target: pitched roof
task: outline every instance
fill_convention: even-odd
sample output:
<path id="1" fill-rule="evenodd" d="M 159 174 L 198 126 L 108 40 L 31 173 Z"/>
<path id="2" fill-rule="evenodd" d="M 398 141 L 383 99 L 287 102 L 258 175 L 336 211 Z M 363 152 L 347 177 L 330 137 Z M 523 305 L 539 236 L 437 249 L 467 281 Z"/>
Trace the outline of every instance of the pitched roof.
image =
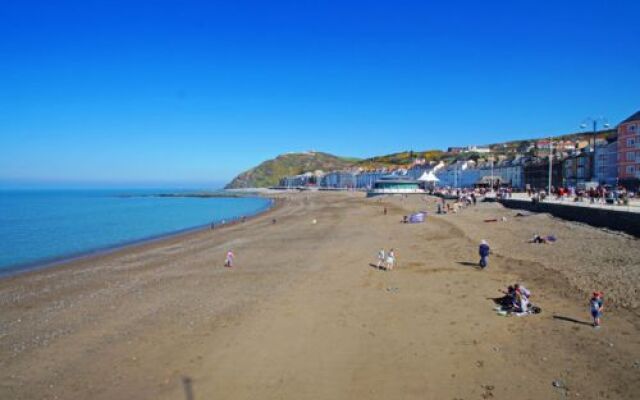
<path id="1" fill-rule="evenodd" d="M 625 123 L 633 121 L 640 121 L 640 111 L 638 111 L 620 123 Z"/>

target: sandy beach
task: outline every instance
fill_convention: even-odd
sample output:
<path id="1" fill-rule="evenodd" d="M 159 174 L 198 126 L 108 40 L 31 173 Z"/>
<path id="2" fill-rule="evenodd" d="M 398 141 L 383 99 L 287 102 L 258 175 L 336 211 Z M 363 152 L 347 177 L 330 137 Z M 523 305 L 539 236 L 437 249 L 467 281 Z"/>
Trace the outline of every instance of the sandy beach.
<path id="1" fill-rule="evenodd" d="M 524 217 L 495 203 L 480 203 L 457 214 L 435 215 L 436 198 L 366 198 L 360 193 L 295 193 L 278 195 L 280 206 L 265 215 L 225 228 L 179 236 L 0 280 L 0 399 L 190 399 L 253 399 L 562 399 L 637 399 L 640 388 L 640 244 L 636 238 L 538 214 Z M 498 317 L 491 299 L 513 282 L 521 282 L 533 293 L 532 301 L 543 309 L 541 314 L 523 317 Z M 588 300 L 592 290 L 604 290 L 606 306 L 602 329 L 590 327 Z M 393 272 L 372 268 L 379 248 L 395 248 L 399 265 Z M 494 250 L 487 270 L 477 270 L 477 244 L 485 238 Z M 424 224 L 401 224 L 402 216 L 421 209 L 431 212 Z M 558 242 L 546 245 L 526 243 L 535 233 L 556 235 Z M 235 251 L 237 265 L 232 269 L 222 267 L 228 249 Z M 496 217 L 500 222 L 483 222 Z"/>

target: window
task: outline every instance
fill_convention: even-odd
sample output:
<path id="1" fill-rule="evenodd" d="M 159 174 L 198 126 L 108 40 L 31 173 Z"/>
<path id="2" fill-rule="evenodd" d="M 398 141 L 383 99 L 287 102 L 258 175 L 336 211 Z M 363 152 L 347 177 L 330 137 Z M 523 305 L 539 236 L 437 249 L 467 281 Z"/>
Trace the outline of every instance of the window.
<path id="1" fill-rule="evenodd" d="M 635 161 L 635 153 L 633 152 L 627 152 L 626 155 L 626 161 Z"/>
<path id="2" fill-rule="evenodd" d="M 627 147 L 631 147 L 635 145 L 635 138 L 628 138 L 626 141 L 626 143 Z"/>
<path id="3" fill-rule="evenodd" d="M 626 173 L 631 174 L 632 174 L 636 171 L 635 170 L 634 166 L 627 166 L 626 169 Z"/>

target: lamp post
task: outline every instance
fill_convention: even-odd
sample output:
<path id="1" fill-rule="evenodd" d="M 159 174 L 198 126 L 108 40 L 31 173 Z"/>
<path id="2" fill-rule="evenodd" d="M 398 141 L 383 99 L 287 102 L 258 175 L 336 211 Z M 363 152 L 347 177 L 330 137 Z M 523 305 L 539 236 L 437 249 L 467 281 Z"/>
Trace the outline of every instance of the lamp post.
<path id="1" fill-rule="evenodd" d="M 491 164 L 491 191 L 493 194 L 495 185 L 494 182 L 494 158 L 490 156 L 489 160 Z"/>
<path id="2" fill-rule="evenodd" d="M 550 199 L 551 197 L 552 177 L 552 171 L 553 165 L 552 167 L 553 159 L 553 153 L 552 140 L 553 139 L 549 138 L 549 164 L 548 185 L 548 195 Z"/>
<path id="3" fill-rule="evenodd" d="M 454 165 L 454 189 L 458 188 L 457 187 L 457 170 L 458 166 L 457 165 L 457 161 Z"/>
<path id="4" fill-rule="evenodd" d="M 607 128 L 610 126 L 606 118 L 602 116 L 596 117 L 589 117 L 584 120 L 580 126 L 580 128 L 584 130 L 588 127 L 588 124 L 592 124 L 593 134 L 593 146 L 591 150 L 593 155 L 591 159 L 591 176 L 592 180 L 596 180 L 595 161 L 595 154 L 597 134 L 598 124 L 599 122 L 602 126 L 602 128 Z"/>

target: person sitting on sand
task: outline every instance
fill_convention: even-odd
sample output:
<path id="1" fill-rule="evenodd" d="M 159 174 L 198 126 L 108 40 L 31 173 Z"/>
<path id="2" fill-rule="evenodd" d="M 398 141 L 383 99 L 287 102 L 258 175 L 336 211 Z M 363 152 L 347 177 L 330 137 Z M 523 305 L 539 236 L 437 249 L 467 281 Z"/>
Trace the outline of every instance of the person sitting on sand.
<path id="1" fill-rule="evenodd" d="M 386 269 L 389 270 L 393 270 L 395 262 L 395 253 L 393 248 L 389 250 L 388 254 L 387 252 L 386 263 Z"/>
<path id="2" fill-rule="evenodd" d="M 224 266 L 229 268 L 233 267 L 234 257 L 234 253 L 230 250 L 229 250 L 226 255 L 225 263 Z"/>
<path id="3" fill-rule="evenodd" d="M 551 235 L 545 236 L 540 236 L 539 234 L 535 234 L 531 240 L 529 240 L 529 243 L 545 244 L 549 244 L 554 242 L 557 240 L 555 236 Z"/>
<path id="4" fill-rule="evenodd" d="M 593 325 L 596 329 L 600 327 L 600 318 L 602 317 L 603 307 L 603 292 L 593 292 L 593 296 L 590 300 L 590 310 L 593 320 Z"/>
<path id="5" fill-rule="evenodd" d="M 378 269 L 380 269 L 384 268 L 385 258 L 385 250 L 382 248 L 381 248 L 378 253 L 377 258 L 378 259 L 377 264 L 376 263 Z"/>
<path id="6" fill-rule="evenodd" d="M 531 240 L 528 242 L 531 243 L 546 244 L 547 242 L 546 238 L 542 237 L 538 234 L 535 234 Z"/>
<path id="7" fill-rule="evenodd" d="M 529 306 L 529 302 L 527 296 L 526 297 L 522 291 L 516 289 L 514 293 L 514 307 L 513 311 L 516 313 L 526 313 L 528 310 Z"/>
<path id="8" fill-rule="evenodd" d="M 502 310 L 509 311 L 514 308 L 515 300 L 515 288 L 511 285 L 505 290 L 498 290 L 505 295 L 500 298 L 495 299 L 495 302 L 500 305 Z"/>
<path id="9" fill-rule="evenodd" d="M 514 290 L 521 293 L 522 295 L 526 297 L 527 301 L 531 296 L 531 293 L 527 288 L 522 285 L 518 283 L 515 283 L 514 286 Z"/>

